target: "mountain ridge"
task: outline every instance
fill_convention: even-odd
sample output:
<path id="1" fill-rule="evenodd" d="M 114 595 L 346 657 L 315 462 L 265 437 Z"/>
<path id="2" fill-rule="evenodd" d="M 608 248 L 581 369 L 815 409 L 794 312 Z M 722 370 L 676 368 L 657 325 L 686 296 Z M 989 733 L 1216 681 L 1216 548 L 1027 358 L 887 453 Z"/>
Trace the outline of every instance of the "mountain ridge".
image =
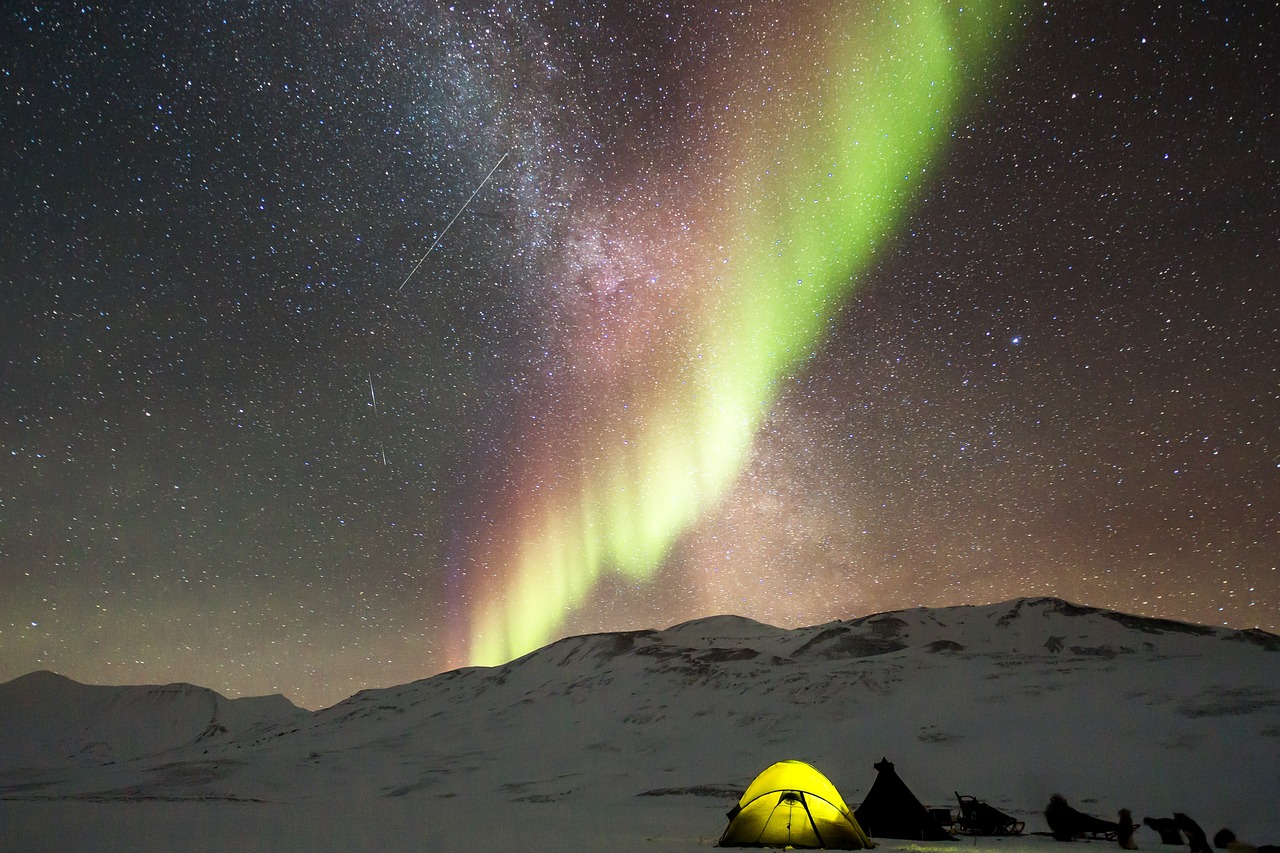
<path id="1" fill-rule="evenodd" d="M 26 765 L 101 764 L 134 760 L 164 753 L 215 736 L 250 731 L 307 713 L 279 694 L 231 699 L 207 688 L 182 682 L 159 685 L 128 685 L 118 686 L 85 684 L 47 670 L 37 670 L 0 685 L 0 729 L 8 733 L 0 754 L 0 768 Z"/>
<path id="2" fill-rule="evenodd" d="M 1280 639 L 1271 634 L 1148 619 L 1050 598 L 1028 598 L 986 605 L 898 610 L 789 630 L 738 617 L 711 617 L 662 629 L 589 634 L 563 639 L 501 666 L 462 668 L 403 685 L 368 689 L 316 712 L 283 709 L 210 730 L 209 695 L 201 687 L 147 695 L 187 714 L 160 750 L 137 749 L 138 732 L 113 728 L 134 751 L 109 743 L 111 755 L 84 750 L 15 764 L 9 745 L 0 744 L 0 799 L 58 799 L 307 801 L 329 797 L 420 798 L 422 806 L 484 796 L 526 805 L 663 795 L 708 799 L 745 784 L 770 761 L 791 756 L 815 763 L 855 802 L 875 759 L 888 755 L 924 802 L 949 803 L 955 790 L 969 790 L 1023 816 L 1034 816 L 1057 790 L 1112 813 L 1120 806 L 1224 814 L 1242 828 L 1263 808 L 1250 793 L 1280 791 Z M 1225 760 L 1232 767 L 1231 789 L 1193 784 Z M 70 716 L 52 707 L 35 709 L 45 720 L 84 719 L 92 709 L 82 703 Z M 0 720 L 14 726 L 10 682 L 0 685 Z M 68 686 L 54 674 L 35 679 Z"/>

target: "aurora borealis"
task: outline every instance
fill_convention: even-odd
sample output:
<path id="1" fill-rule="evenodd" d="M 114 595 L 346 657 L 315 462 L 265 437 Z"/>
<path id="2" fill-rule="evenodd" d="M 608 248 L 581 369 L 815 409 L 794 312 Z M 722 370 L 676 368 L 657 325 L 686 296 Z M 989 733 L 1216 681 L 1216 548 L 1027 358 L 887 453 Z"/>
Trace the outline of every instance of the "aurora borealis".
<path id="1" fill-rule="evenodd" d="M 999 51 L 1008 9 L 907 1 L 888 11 L 847 3 L 791 3 L 787 8 L 747 9 L 733 29 L 752 34 L 749 44 L 729 48 L 725 82 L 707 94 L 710 116 L 693 118 L 675 134 L 696 168 L 680 161 L 661 167 L 689 178 L 672 187 L 663 173 L 613 220 L 605 263 L 618 251 L 649 275 L 585 269 L 586 300 L 601 295 L 613 302 L 603 314 L 570 306 L 562 357 L 569 378 L 544 416 L 531 419 L 530 429 L 547 436 L 532 459 L 501 486 L 514 494 L 510 515 L 490 521 L 498 546 L 465 561 L 485 575 L 471 619 L 471 651 L 456 655 L 455 663 L 498 664 L 546 644 L 572 609 L 582 604 L 602 572 L 614 570 L 647 581 L 682 533 L 718 500 L 744 463 L 779 382 L 809 355 L 886 234 L 890 233 L 949 127 L 967 73 L 981 73 L 984 55 Z"/>
<path id="2" fill-rule="evenodd" d="M 0 680 L 45 667 L 88 682 L 197 682 L 232 696 L 279 691 L 310 707 L 470 663 L 496 664 L 569 633 L 654 627 L 724 611 L 791 626 L 891 609 L 1049 595 L 1156 616 L 1277 630 L 1280 542 L 1280 235 L 1275 10 L 997 2 L 510 3 L 437 5 L 388 2 L 16 7 L 0 40 L 3 339 L 0 494 Z"/>

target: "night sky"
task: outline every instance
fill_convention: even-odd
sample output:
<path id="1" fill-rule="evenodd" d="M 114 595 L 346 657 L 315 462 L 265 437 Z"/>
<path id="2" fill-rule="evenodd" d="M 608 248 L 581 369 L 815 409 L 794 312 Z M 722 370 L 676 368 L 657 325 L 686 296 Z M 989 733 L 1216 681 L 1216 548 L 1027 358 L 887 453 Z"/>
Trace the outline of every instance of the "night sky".
<path id="1" fill-rule="evenodd" d="M 194 682 L 233 696 L 279 692 L 310 708 L 470 663 L 498 663 L 569 633 L 654 627 L 721 612 L 791 627 L 904 607 L 979 604 L 1034 594 L 1199 623 L 1280 630 L 1280 19 L 1275 3 L 760 2 L 236 2 L 6 3 L 0 37 L 0 681 L 42 668 L 94 683 Z"/>

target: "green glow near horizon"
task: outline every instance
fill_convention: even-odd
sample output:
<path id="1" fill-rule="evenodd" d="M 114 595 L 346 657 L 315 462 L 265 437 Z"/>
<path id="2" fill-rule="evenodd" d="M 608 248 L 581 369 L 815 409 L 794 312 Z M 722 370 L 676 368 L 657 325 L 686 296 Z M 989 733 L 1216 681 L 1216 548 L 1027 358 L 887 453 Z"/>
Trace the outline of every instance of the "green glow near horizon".
<path id="1" fill-rule="evenodd" d="M 495 665 L 546 644 L 571 610 L 581 605 L 606 569 L 640 580 L 652 577 L 678 537 L 721 497 L 749 458 L 754 437 L 776 396 L 775 386 L 809 357 L 879 247 L 891 237 L 934 154 L 940 149 L 964 90 L 963 72 L 986 67 L 997 34 L 1011 18 L 1013 3 L 910 0 L 866 10 L 854 3 L 830 3 L 814 26 L 826 37 L 820 50 L 777 50 L 788 58 L 763 71 L 765 82 L 735 106 L 721 146 L 727 178 L 699 198 L 700 256 L 685 273 L 695 311 L 678 319 L 687 350 L 663 355 L 644 375 L 662 375 L 672 382 L 632 401 L 625 442 L 610 441 L 616 419 L 599 421 L 594 445 L 615 448 L 598 461 L 581 462 L 580 480 L 571 494 L 521 507 L 520 532 L 505 556 L 498 588 L 488 590 L 471 622 L 469 663 Z M 584 405 L 598 405 L 588 387 Z"/>

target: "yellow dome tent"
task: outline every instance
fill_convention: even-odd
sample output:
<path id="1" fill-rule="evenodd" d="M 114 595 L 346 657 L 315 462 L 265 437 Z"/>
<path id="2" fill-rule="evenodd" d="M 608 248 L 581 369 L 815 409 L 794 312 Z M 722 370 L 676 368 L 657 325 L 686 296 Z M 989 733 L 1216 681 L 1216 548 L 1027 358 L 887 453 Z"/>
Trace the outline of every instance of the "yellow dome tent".
<path id="1" fill-rule="evenodd" d="M 832 783 L 819 771 L 807 763 L 794 760 L 785 760 L 772 765 L 761 772 L 746 790 L 735 807 L 728 813 L 729 823 L 719 841 L 719 846 L 738 846 L 857 849 L 874 846 Z"/>

